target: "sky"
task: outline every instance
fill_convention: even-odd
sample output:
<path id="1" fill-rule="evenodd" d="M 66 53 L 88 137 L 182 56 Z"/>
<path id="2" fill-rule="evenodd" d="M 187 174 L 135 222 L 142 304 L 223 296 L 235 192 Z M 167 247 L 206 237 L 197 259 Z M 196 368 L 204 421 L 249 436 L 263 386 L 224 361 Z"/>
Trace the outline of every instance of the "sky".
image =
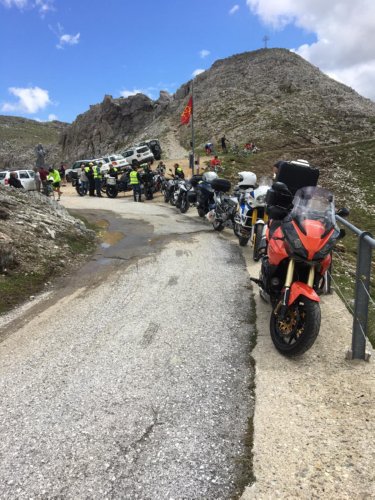
<path id="1" fill-rule="evenodd" d="M 42 121 L 58 120 L 71 122 L 91 105 L 102 101 L 105 94 L 125 97 L 141 92 L 156 100 L 161 89 L 173 93 L 184 83 L 211 66 L 217 60 L 239 53 L 264 48 L 286 48 L 292 50 L 333 78 L 351 87 L 366 98 L 375 99 L 375 0 L 250 0 L 33 0 L 0 0 L 0 114 L 21 116 Z"/>

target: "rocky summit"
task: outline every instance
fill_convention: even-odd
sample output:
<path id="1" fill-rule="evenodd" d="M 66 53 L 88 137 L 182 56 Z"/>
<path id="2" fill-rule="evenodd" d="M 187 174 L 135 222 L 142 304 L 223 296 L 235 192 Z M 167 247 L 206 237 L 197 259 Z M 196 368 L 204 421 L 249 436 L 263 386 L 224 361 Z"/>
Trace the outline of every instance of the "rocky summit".
<path id="1" fill-rule="evenodd" d="M 254 141 L 264 149 L 276 149 L 308 145 L 333 144 L 374 137 L 375 103 L 361 96 L 352 89 L 330 78 L 299 56 L 285 49 L 263 49 L 237 55 L 216 61 L 210 69 L 197 76 L 194 81 L 194 122 L 197 145 L 201 146 L 209 140 L 215 142 L 225 133 L 230 142 L 241 144 L 249 140 Z M 61 141 L 63 157 L 70 160 L 86 157 L 98 157 L 108 152 L 120 152 L 135 141 L 149 137 L 157 137 L 161 141 L 168 156 L 173 158 L 175 146 L 189 149 L 190 127 L 180 125 L 180 117 L 193 85 L 190 81 L 180 87 L 173 96 L 163 91 L 156 102 L 141 94 L 122 99 L 116 99 L 106 95 L 102 103 L 90 107 L 88 111 L 80 115 L 63 133 Z"/>
<path id="2" fill-rule="evenodd" d="M 194 117 L 196 145 L 201 148 L 207 140 L 216 143 L 224 133 L 231 144 L 243 144 L 250 140 L 260 145 L 262 151 L 344 143 L 374 138 L 375 114 L 375 103 L 361 96 L 352 89 L 330 78 L 298 55 L 285 49 L 263 49 L 236 55 L 215 62 L 211 68 L 194 78 Z M 177 159 L 188 152 L 190 139 L 190 126 L 180 126 L 180 117 L 192 88 L 192 80 L 180 87 L 173 96 L 162 90 L 158 99 L 154 101 L 141 93 L 127 98 L 114 98 L 107 94 L 101 103 L 94 104 L 70 125 L 54 122 L 47 124 L 11 117 L 0 117 L 0 167 L 17 166 L 35 163 L 34 146 L 40 142 L 47 148 L 46 162 L 53 163 L 62 160 L 69 162 L 79 159 L 98 157 L 110 153 L 121 152 L 135 142 L 147 138 L 158 138 L 161 142 L 166 157 Z"/>

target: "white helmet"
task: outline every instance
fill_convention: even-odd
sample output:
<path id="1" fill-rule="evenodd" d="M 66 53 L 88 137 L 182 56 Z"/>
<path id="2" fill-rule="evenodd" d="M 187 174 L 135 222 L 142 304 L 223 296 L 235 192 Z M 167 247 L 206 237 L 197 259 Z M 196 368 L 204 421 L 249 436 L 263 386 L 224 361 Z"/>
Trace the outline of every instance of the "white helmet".
<path id="1" fill-rule="evenodd" d="M 239 181 L 238 182 L 238 186 L 243 187 L 255 187 L 257 183 L 257 175 L 252 172 L 247 171 L 243 171 L 238 173 L 238 177 Z"/>
<path id="2" fill-rule="evenodd" d="M 211 171 L 209 172 L 205 172 L 202 177 L 202 180 L 206 182 L 211 183 L 213 180 L 218 178 L 218 176 L 216 172 L 211 172 Z"/>

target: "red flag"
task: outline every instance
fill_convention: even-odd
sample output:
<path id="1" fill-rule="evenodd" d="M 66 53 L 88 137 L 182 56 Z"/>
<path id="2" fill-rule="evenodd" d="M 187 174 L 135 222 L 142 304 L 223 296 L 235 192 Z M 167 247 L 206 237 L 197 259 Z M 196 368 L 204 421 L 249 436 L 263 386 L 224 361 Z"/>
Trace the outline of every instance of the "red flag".
<path id="1" fill-rule="evenodd" d="M 192 96 L 191 96 L 182 114 L 181 115 L 181 124 L 187 124 L 189 123 L 192 112 L 193 103 Z"/>

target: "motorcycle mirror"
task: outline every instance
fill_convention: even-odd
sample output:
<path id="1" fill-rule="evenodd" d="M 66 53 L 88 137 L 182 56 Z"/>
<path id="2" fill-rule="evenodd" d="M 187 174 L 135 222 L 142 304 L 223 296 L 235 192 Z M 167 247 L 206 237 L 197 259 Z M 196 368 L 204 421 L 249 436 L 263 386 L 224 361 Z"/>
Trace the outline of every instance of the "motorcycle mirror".
<path id="1" fill-rule="evenodd" d="M 345 217 L 349 216 L 349 210 L 345 207 L 340 208 L 337 212 L 337 215 L 342 216 L 340 217 Z"/>

